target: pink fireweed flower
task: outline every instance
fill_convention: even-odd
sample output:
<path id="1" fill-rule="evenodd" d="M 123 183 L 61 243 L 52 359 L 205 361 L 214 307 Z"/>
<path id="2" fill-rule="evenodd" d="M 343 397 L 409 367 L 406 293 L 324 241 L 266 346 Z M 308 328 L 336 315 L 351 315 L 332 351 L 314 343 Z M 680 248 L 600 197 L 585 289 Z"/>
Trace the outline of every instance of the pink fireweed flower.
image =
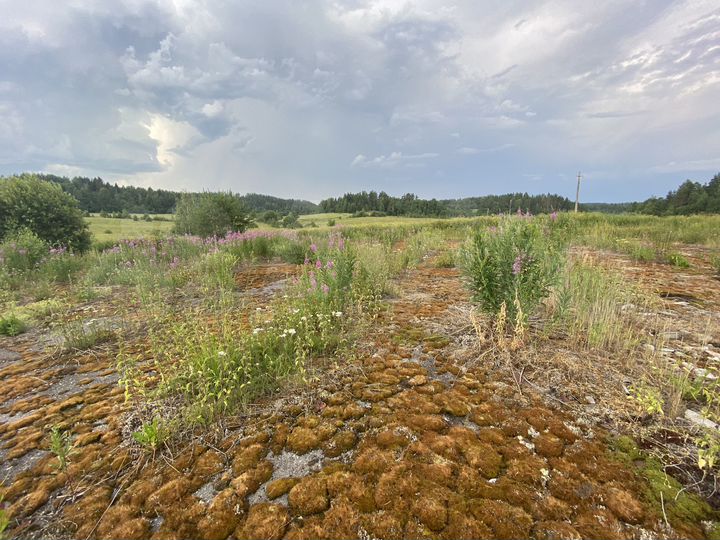
<path id="1" fill-rule="evenodd" d="M 328 293 L 330 289 L 328 285 L 327 284 L 323 284 L 321 288 L 323 294 L 328 294 Z"/>
<path id="2" fill-rule="evenodd" d="M 304 261 L 304 265 L 309 265 L 310 263 L 310 259 L 306 257 Z"/>
<path id="3" fill-rule="evenodd" d="M 558 213 L 557 211 L 553 211 L 550 216 L 550 218 L 552 221 L 556 221 L 558 218 Z"/>
<path id="4" fill-rule="evenodd" d="M 318 246 L 314 243 L 313 242 L 310 246 L 310 249 L 312 253 L 316 253 L 318 250 Z"/>
<path id="5" fill-rule="evenodd" d="M 327 270 L 328 269 L 330 269 L 334 268 L 334 264 L 332 260 L 329 260 L 326 265 Z"/>
<path id="6" fill-rule="evenodd" d="M 317 260 L 315 265 L 317 269 L 321 269 L 322 267 L 323 266 L 321 261 L 319 260 Z"/>
<path id="7" fill-rule="evenodd" d="M 523 262 L 524 258 L 522 254 L 518 254 L 514 261 L 513 265 L 512 266 L 512 271 L 513 275 L 517 275 L 521 273 L 523 268 Z"/>

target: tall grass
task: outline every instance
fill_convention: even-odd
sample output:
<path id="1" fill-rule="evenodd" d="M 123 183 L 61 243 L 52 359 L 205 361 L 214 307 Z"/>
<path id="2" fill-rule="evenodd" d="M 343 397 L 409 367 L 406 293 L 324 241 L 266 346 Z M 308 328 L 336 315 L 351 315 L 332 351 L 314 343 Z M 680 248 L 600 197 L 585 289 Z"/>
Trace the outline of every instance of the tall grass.
<path id="1" fill-rule="evenodd" d="M 633 287 L 621 276 L 600 267 L 587 260 L 574 260 L 562 272 L 560 281 L 546 302 L 546 314 L 549 318 L 548 332 L 561 331 L 578 347 L 585 349 L 594 349 L 612 352 L 632 352 L 643 342 L 647 340 L 648 332 L 640 323 L 637 317 L 637 312 L 646 310 L 651 302 L 648 296 Z"/>

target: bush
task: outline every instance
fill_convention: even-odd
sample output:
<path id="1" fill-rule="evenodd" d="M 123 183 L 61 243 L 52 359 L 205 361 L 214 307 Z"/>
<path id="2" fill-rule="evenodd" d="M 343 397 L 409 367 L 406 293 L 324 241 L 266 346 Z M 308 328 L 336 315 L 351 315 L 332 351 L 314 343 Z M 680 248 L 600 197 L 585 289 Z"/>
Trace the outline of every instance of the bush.
<path id="1" fill-rule="evenodd" d="M 497 227 L 478 230 L 463 250 L 464 268 L 474 299 L 484 311 L 495 316 L 504 310 L 511 321 L 519 321 L 524 324 L 541 301 L 548 296 L 565 258 L 565 244 L 553 231 L 553 221 L 543 228 L 539 220 L 527 217 L 517 218 L 505 218 Z"/>
<path id="2" fill-rule="evenodd" d="M 15 336 L 24 332 L 27 327 L 26 323 L 16 315 L 12 313 L 0 317 L 0 335 L 11 336 Z"/>
<path id="3" fill-rule="evenodd" d="M 13 273 L 20 273 L 35 269 L 48 254 L 48 247 L 45 241 L 41 239 L 33 232 L 27 229 L 26 229 L 9 234 L 6 238 L 0 245 L 0 263 L 6 271 Z"/>
<path id="4" fill-rule="evenodd" d="M 27 229 L 49 244 L 55 246 L 65 246 L 75 251 L 85 251 L 90 247 L 91 239 L 87 224 L 75 198 L 64 192 L 59 185 L 41 180 L 34 175 L 23 175 L 0 179 L 0 240 L 22 229 Z"/>
<path id="5" fill-rule="evenodd" d="M 228 232 L 244 232 L 252 222 L 247 209 L 241 199 L 238 196 L 228 193 L 183 194 L 177 204 L 175 223 L 175 232 L 182 234 L 190 234 L 204 237 L 221 236 Z"/>

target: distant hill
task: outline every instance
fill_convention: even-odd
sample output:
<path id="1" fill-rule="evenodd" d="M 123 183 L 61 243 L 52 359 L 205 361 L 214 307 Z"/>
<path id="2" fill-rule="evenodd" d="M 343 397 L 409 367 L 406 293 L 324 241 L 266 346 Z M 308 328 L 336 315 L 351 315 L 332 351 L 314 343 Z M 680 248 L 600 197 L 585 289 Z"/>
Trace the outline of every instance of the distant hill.
<path id="1" fill-rule="evenodd" d="M 75 177 L 71 178 L 47 174 L 37 174 L 39 178 L 59 184 L 64 190 L 79 200 L 81 210 L 93 213 L 106 212 L 110 213 L 119 212 L 161 214 L 173 213 L 181 192 L 131 186 L 120 186 L 106 182 L 100 178 Z M 250 193 L 240 197 L 250 210 L 257 213 L 273 210 L 281 214 L 293 213 L 298 214 L 318 213 L 319 209 L 318 205 L 308 201 L 292 199 L 284 199 L 267 195 Z"/>

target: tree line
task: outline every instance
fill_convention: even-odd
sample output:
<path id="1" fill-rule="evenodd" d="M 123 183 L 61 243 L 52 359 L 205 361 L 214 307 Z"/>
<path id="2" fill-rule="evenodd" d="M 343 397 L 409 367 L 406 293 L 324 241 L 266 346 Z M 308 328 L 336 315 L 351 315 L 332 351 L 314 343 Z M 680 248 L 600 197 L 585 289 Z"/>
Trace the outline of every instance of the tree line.
<path id="1" fill-rule="evenodd" d="M 633 211 L 645 214 L 660 215 L 685 215 L 703 213 L 720 213 L 720 173 L 714 176 L 708 183 L 704 184 L 688 180 L 681 184 L 677 190 L 671 191 L 663 198 L 657 197 L 650 198 L 643 202 L 633 204 Z"/>
<path id="2" fill-rule="evenodd" d="M 399 197 L 393 197 L 384 192 L 363 191 L 358 193 L 349 193 L 337 198 L 329 198 L 320 202 L 320 209 L 325 212 L 371 213 L 398 216 L 432 216 L 437 217 L 482 215 L 521 211 L 535 213 L 548 213 L 570 209 L 574 206 L 567 198 L 552 194 L 534 195 L 519 193 L 442 200 L 432 199 L 420 199 L 417 195 L 409 193 Z"/>
<path id="3" fill-rule="evenodd" d="M 66 192 L 78 200 L 80 210 L 91 213 L 111 213 L 165 214 L 174 213 L 183 193 L 159 189 L 111 184 L 98 177 L 92 178 L 78 176 L 71 178 L 49 174 L 36 174 L 37 178 L 57 184 Z M 260 213 L 271 210 L 283 214 L 305 214 L 318 212 L 318 206 L 312 202 L 294 199 L 287 199 L 252 193 L 237 197 L 253 212 Z"/>

